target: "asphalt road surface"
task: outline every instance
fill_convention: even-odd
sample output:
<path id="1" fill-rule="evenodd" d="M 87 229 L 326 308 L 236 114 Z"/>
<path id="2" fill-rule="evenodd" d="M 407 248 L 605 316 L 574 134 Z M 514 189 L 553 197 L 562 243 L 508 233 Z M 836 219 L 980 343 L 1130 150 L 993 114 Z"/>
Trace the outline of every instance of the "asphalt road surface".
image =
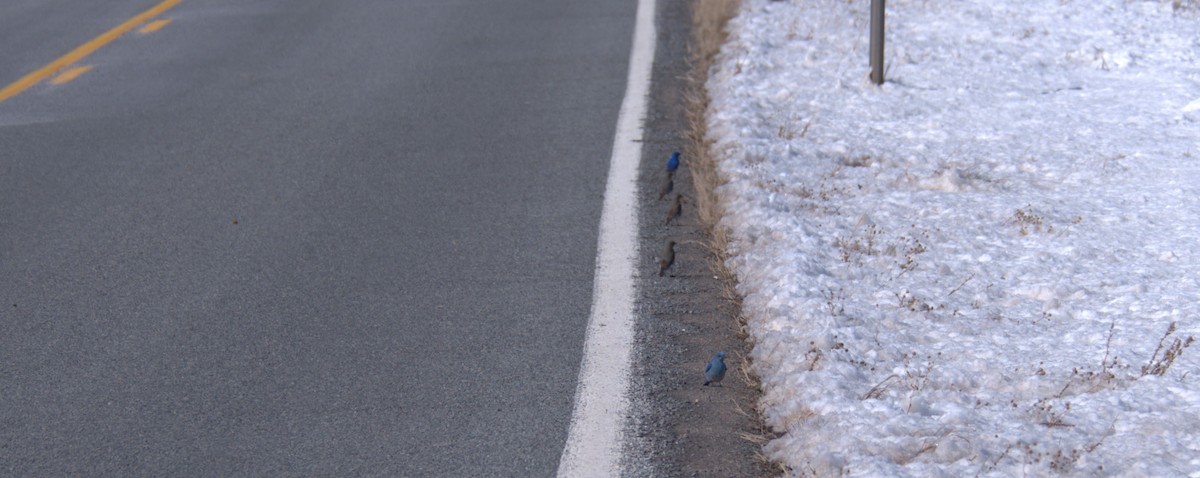
<path id="1" fill-rule="evenodd" d="M 160 16 L 159 31 L 126 33 L 76 64 L 92 68 L 62 85 L 46 79 L 0 105 L 0 475 L 232 476 L 244 475 L 547 476 L 555 471 L 566 435 L 591 297 L 598 221 L 617 111 L 623 94 L 636 0 L 432 0 L 185 0 Z M 159 0 L 6 0 L 0 3 L 0 88 L 156 5 Z"/>

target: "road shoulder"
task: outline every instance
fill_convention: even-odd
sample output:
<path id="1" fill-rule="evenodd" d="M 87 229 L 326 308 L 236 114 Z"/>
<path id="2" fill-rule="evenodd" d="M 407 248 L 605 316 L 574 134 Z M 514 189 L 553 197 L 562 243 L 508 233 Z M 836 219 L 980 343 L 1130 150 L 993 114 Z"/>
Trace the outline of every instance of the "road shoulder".
<path id="1" fill-rule="evenodd" d="M 756 382 L 745 373 L 750 347 L 738 321 L 738 303 L 726 297 L 729 286 L 713 269 L 709 238 L 692 201 L 686 201 L 680 218 L 666 225 L 670 198 L 658 199 L 667 160 L 673 150 L 683 151 L 687 131 L 686 108 L 688 42 L 692 35 L 692 1 L 666 0 L 658 2 L 659 38 L 645 128 L 643 158 L 640 174 L 641 262 L 636 347 L 631 388 L 633 411 L 625 470 L 628 476 L 774 476 L 779 473 L 760 457 L 761 439 L 766 433 L 754 407 L 761 396 Z M 705 364 L 717 351 L 726 351 L 729 373 L 719 386 L 703 386 Z M 689 199 L 695 198 L 688 157 L 674 178 L 674 191 Z M 660 278 L 658 262 L 668 240 L 676 241 L 676 261 Z"/>

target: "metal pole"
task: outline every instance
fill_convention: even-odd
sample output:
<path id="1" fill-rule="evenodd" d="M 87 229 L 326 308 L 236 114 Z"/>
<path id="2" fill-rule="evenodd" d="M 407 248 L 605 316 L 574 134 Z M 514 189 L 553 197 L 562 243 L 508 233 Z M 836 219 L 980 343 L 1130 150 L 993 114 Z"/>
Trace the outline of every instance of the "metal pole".
<path id="1" fill-rule="evenodd" d="M 871 5 L 870 38 L 870 49 L 871 81 L 877 85 L 882 85 L 884 81 L 884 32 L 885 0 L 872 0 Z"/>

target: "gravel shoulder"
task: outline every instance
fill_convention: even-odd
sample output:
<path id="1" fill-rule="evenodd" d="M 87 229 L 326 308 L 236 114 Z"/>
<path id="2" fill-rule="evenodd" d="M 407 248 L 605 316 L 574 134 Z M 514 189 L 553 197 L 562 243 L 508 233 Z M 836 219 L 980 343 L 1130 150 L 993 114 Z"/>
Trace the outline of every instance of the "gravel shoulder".
<path id="1" fill-rule="evenodd" d="M 636 351 L 631 388 L 634 414 L 631 425 L 626 474 L 630 476 L 777 476 L 777 470 L 761 459 L 759 438 L 766 434 L 754 409 L 761 392 L 743 372 L 750 348 L 739 325 L 737 304 L 725 298 L 726 285 L 713 271 L 705 230 L 691 202 L 685 202 L 681 218 L 665 225 L 670 199 L 658 199 L 666 159 L 686 141 L 685 101 L 688 50 L 692 21 L 692 1 L 660 0 L 658 7 L 658 43 L 640 176 L 641 264 Z M 702 386 L 704 365 L 718 351 L 726 351 L 729 373 L 719 386 Z M 689 199 L 695 196 L 687 157 L 675 175 L 674 191 Z M 675 264 L 660 278 L 657 263 L 668 239 L 677 242 Z"/>

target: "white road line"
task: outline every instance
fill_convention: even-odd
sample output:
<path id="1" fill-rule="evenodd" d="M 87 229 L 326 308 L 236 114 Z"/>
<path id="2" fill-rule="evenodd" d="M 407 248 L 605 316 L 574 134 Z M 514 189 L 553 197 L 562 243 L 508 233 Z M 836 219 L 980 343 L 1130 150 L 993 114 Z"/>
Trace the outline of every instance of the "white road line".
<path id="1" fill-rule="evenodd" d="M 634 311 L 636 268 L 638 249 L 637 179 L 641 155 L 642 122 L 646 112 L 646 103 L 656 45 L 655 0 L 639 0 L 625 94 L 618 117 L 600 224 L 592 304 L 570 430 L 558 469 L 558 477 L 614 477 L 620 475 L 623 429 L 629 403 L 627 392 L 634 328 Z"/>

